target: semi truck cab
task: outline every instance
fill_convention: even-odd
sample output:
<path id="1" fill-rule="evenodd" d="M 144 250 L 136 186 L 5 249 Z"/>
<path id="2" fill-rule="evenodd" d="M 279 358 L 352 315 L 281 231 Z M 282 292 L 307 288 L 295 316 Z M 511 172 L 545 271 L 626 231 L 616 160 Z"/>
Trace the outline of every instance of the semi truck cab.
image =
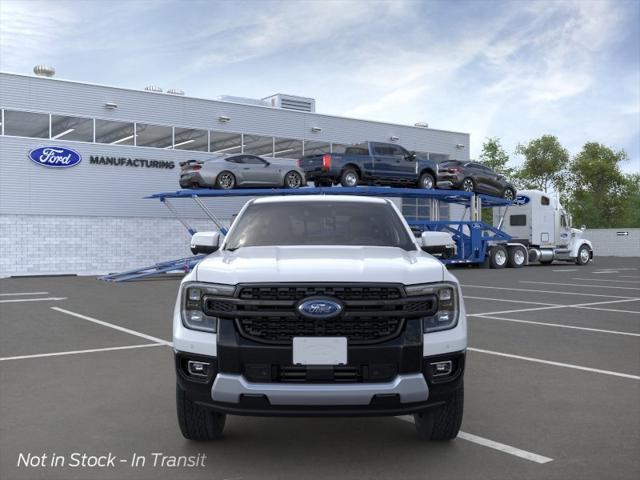
<path id="1" fill-rule="evenodd" d="M 584 225 L 581 229 L 573 228 L 571 216 L 562 206 L 557 199 L 544 192 L 533 190 L 519 191 L 512 206 L 507 207 L 506 214 L 504 209 L 494 209 L 493 217 L 494 225 L 498 225 L 502 219 L 501 229 L 513 238 L 510 243 L 523 244 L 528 249 L 528 259 L 530 263 L 537 262 L 548 264 L 555 260 L 562 261 L 573 261 L 578 264 L 584 265 L 593 259 L 593 248 L 591 242 L 583 237 L 585 230 Z"/>

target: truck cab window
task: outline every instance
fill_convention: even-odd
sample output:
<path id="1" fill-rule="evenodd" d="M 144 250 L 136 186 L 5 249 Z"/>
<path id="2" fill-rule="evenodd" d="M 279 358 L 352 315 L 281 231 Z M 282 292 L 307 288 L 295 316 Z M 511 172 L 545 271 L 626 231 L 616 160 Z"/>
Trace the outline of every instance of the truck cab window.
<path id="1" fill-rule="evenodd" d="M 541 205 L 546 206 L 550 205 L 550 201 L 549 197 L 543 196 L 541 198 Z"/>

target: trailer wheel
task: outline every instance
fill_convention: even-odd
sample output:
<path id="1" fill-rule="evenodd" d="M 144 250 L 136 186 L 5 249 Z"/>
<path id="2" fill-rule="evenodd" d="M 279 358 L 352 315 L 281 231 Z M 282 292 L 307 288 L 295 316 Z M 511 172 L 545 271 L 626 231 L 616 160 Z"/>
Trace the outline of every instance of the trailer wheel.
<path id="1" fill-rule="evenodd" d="M 508 255 L 507 251 L 505 247 L 501 245 L 496 246 L 492 247 L 490 257 L 490 267 L 496 269 L 504 268 L 508 262 Z"/>
<path id="2" fill-rule="evenodd" d="M 519 268 L 525 265 L 526 261 L 527 253 L 524 248 L 516 246 L 514 247 L 508 247 L 508 266 L 512 268 Z"/>
<path id="3" fill-rule="evenodd" d="M 589 261 L 591 257 L 590 248 L 586 245 L 582 245 L 578 251 L 578 254 L 576 258 L 576 264 L 581 265 L 586 265 Z"/>

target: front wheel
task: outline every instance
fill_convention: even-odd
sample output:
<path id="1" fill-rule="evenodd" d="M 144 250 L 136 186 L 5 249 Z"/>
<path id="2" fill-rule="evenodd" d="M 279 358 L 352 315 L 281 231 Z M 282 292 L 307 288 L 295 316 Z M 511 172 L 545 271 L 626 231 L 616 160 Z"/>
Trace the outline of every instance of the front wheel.
<path id="1" fill-rule="evenodd" d="M 216 181 L 216 186 L 221 189 L 232 189 L 236 186 L 236 181 L 235 177 L 232 173 L 227 171 L 223 171 L 217 176 Z"/>
<path id="2" fill-rule="evenodd" d="M 513 201 L 515 197 L 515 193 L 513 189 L 508 187 L 503 191 L 502 197 L 504 198 L 504 199 Z"/>
<path id="3" fill-rule="evenodd" d="M 424 440 L 434 440 L 439 441 L 455 439 L 460 429 L 463 416 L 464 390 L 463 386 L 459 386 L 444 405 L 414 415 L 414 420 L 417 432 L 419 437 Z"/>
<path id="4" fill-rule="evenodd" d="M 579 250 L 576 259 L 576 264 L 581 265 L 586 265 L 589 261 L 591 257 L 590 250 L 588 246 L 586 245 L 582 245 Z"/>
<path id="5" fill-rule="evenodd" d="M 302 177 L 298 172 L 294 171 L 289 171 L 285 176 L 284 184 L 286 188 L 292 189 L 296 189 L 301 187 L 303 182 Z"/>
<path id="6" fill-rule="evenodd" d="M 346 168 L 343 172 L 340 179 L 340 182 L 343 187 L 356 187 L 359 182 L 359 178 L 358 174 L 355 170 L 351 168 Z"/>
<path id="7" fill-rule="evenodd" d="M 435 181 L 433 176 L 429 173 L 425 173 L 420 176 L 420 178 L 418 182 L 418 188 L 425 189 L 433 189 L 435 186 Z"/>
<path id="8" fill-rule="evenodd" d="M 198 441 L 208 441 L 217 439 L 221 437 L 223 432 L 226 420 L 226 415 L 222 413 L 216 412 L 198 405 L 189 399 L 186 392 L 176 383 L 176 402 L 178 422 L 181 432 L 186 439 Z"/>

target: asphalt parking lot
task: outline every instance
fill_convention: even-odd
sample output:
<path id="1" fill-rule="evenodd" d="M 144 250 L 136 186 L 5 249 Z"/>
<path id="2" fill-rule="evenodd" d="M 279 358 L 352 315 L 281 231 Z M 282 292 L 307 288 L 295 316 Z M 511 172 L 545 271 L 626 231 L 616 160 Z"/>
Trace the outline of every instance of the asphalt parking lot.
<path id="1" fill-rule="evenodd" d="M 171 316 L 179 279 L 173 277 L 114 285 L 84 276 L 0 279 L 0 479 L 204 478 L 211 479 L 318 478 L 404 478 L 408 479 L 513 478 L 623 478 L 638 479 L 640 470 L 640 258 L 600 258 L 586 267 L 563 264 L 501 270 L 462 268 L 452 270 L 462 284 L 469 321 L 470 336 L 465 391 L 465 414 L 460 438 L 448 443 L 426 443 L 419 441 L 408 418 L 301 419 L 229 417 L 223 441 L 197 444 L 183 439 L 176 423 L 171 338 Z M 94 467 L 49 466 L 56 454 L 67 457 L 73 453 L 117 456 L 113 466 Z M 203 465 L 171 467 L 170 458 L 154 455 L 206 457 Z M 21 453 L 34 463 L 46 453 L 45 466 L 17 466 Z M 132 455 L 146 458 L 145 465 L 133 466 Z"/>

